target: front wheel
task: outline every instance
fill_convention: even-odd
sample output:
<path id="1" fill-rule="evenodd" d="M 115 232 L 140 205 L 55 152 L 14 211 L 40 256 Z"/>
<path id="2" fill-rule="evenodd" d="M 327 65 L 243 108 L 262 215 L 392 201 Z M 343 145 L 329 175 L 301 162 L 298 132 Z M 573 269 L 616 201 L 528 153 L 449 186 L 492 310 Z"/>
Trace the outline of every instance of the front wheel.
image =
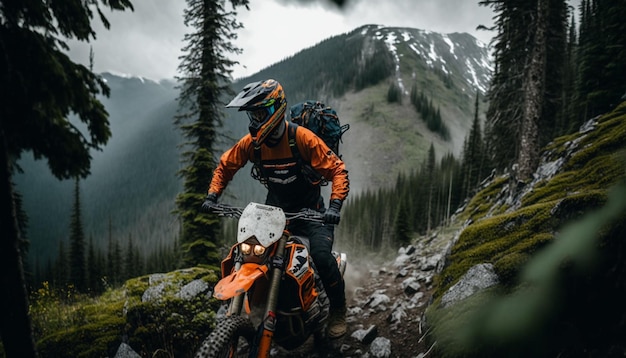
<path id="1" fill-rule="evenodd" d="M 220 321 L 208 337 L 204 341 L 194 358 L 208 358 L 247 357 L 249 349 L 252 344 L 255 334 L 255 329 L 250 320 L 241 316 L 229 316 Z"/>

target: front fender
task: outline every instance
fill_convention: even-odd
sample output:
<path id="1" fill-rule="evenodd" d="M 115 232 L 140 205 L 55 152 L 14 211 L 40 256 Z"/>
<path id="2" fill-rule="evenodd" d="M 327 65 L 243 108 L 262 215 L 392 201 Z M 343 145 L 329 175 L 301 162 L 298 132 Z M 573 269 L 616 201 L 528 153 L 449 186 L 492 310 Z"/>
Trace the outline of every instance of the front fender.
<path id="1" fill-rule="evenodd" d="M 261 277 L 266 277 L 269 268 L 265 265 L 261 265 L 254 263 L 243 263 L 239 270 L 233 272 L 219 281 L 214 288 L 213 296 L 220 300 L 227 300 L 244 292 L 248 291 L 256 280 Z"/>

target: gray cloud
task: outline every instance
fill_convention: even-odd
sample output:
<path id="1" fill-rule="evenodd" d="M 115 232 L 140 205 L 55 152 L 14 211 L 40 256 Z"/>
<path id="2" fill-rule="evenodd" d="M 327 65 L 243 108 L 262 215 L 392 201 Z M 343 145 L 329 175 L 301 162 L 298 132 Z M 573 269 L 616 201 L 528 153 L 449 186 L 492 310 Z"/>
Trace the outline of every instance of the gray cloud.
<path id="1" fill-rule="evenodd" d="M 235 77 L 246 76 L 334 35 L 350 31 L 364 24 L 378 24 L 389 26 L 410 27 L 443 33 L 458 32 L 468 32 L 487 43 L 493 34 L 475 30 L 479 24 L 490 24 L 492 15 L 491 9 L 478 6 L 478 1 L 466 0 L 396 0 L 392 1 L 364 0 L 347 1 L 342 9 L 327 1 L 265 0 L 252 0 L 249 11 L 239 8 L 239 19 L 246 27 L 238 32 L 239 38 L 235 44 L 245 51 L 234 59 L 242 65 L 235 67 Z M 108 15 L 112 27 L 108 32 L 97 20 L 95 24 L 97 39 L 90 44 L 71 41 L 70 56 L 76 61 L 87 64 L 89 59 L 89 48 L 93 47 L 95 55 L 94 68 L 96 72 L 110 71 L 141 76 L 156 80 L 175 77 L 184 36 L 187 31 L 183 23 L 183 12 L 186 2 L 179 0 L 133 1 L 135 12 L 115 12 Z"/>

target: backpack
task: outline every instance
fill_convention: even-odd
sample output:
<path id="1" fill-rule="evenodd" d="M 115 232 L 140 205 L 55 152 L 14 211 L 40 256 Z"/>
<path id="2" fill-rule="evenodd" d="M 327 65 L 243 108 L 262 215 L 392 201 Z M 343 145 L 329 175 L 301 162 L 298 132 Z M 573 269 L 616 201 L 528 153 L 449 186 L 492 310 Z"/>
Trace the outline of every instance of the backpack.
<path id="1" fill-rule="evenodd" d="M 339 153 L 339 145 L 343 134 L 350 128 L 349 124 L 341 125 L 336 111 L 330 107 L 325 105 L 319 101 L 308 100 L 297 104 L 290 107 L 290 113 L 291 121 L 297 124 L 305 127 L 312 131 L 325 142 L 328 147 L 337 155 L 341 157 Z"/>

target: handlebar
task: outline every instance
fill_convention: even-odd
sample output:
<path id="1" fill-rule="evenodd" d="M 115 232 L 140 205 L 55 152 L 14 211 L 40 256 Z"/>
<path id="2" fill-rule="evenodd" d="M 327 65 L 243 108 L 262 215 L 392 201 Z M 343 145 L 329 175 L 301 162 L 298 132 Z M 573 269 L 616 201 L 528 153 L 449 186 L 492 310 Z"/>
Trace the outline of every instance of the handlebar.
<path id="1" fill-rule="evenodd" d="M 296 219 L 314 222 L 324 223 L 324 214 L 318 211 L 309 208 L 305 208 L 297 212 L 284 212 L 285 216 L 287 220 L 292 220 Z M 240 207 L 236 207 L 226 204 L 220 204 L 218 203 L 211 208 L 210 212 L 218 215 L 224 217 L 240 218 L 244 209 Z"/>

